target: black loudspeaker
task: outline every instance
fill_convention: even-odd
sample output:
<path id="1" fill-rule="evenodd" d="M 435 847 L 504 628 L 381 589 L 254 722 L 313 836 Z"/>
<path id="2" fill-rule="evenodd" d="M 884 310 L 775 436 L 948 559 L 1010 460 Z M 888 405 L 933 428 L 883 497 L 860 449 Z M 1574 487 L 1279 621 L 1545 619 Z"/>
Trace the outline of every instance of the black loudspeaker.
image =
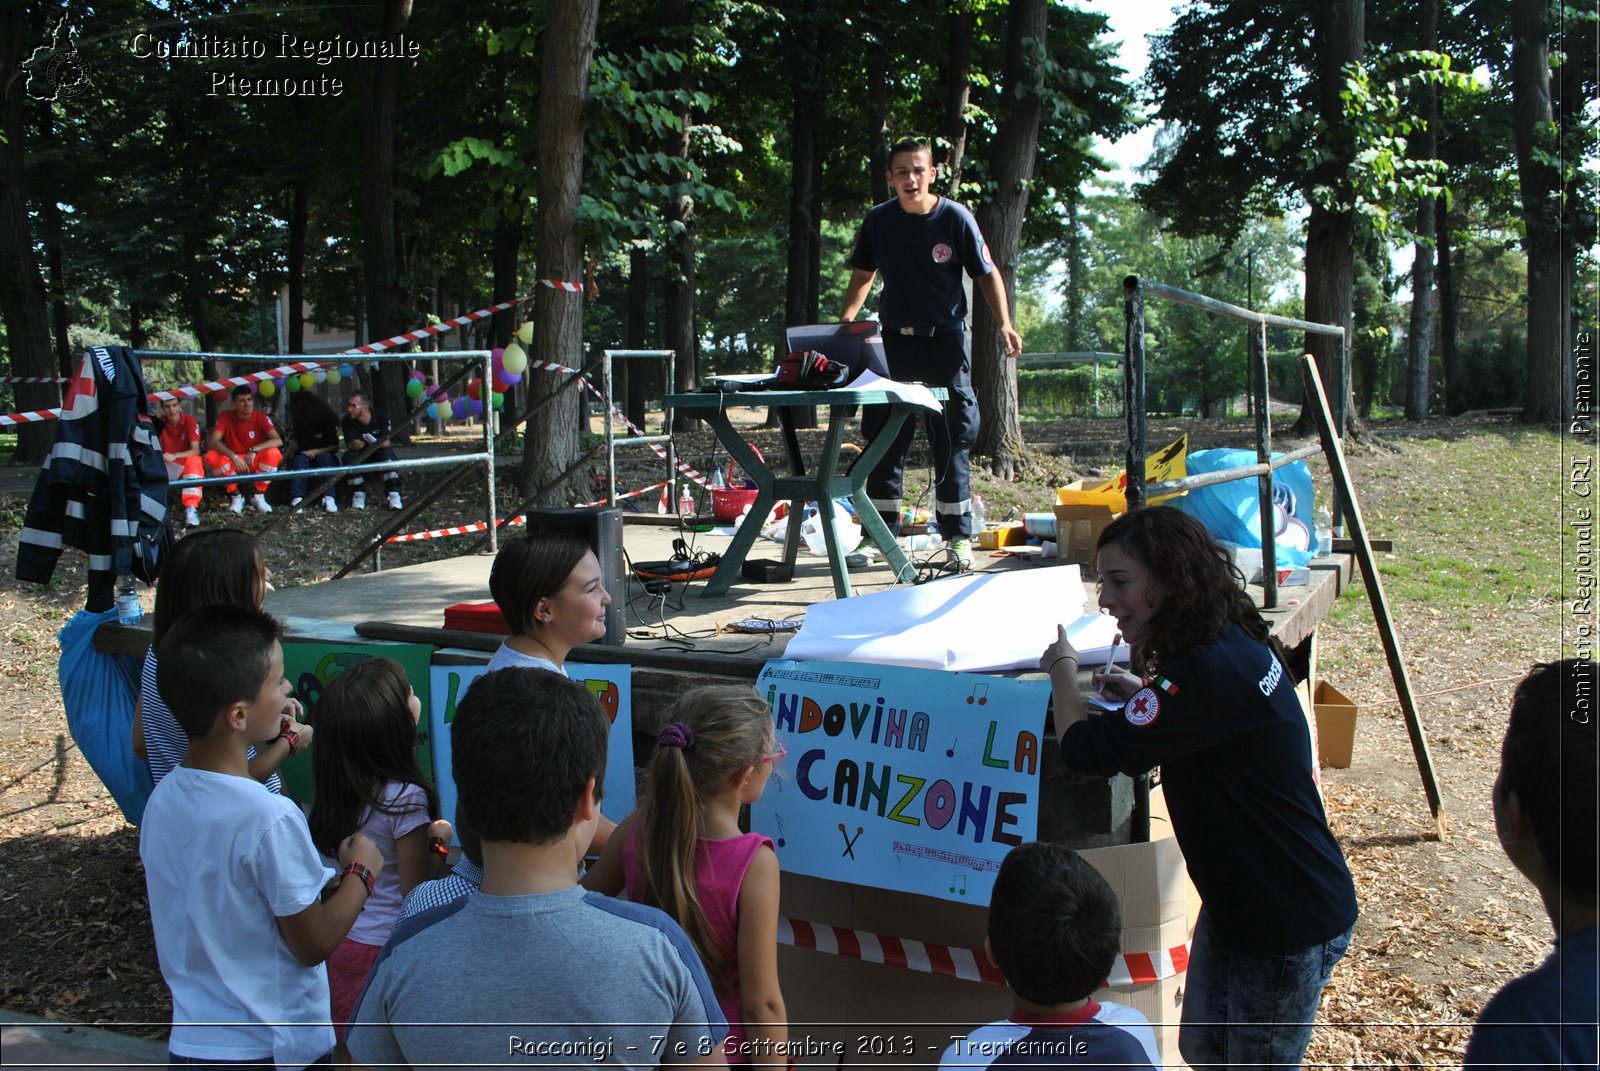
<path id="1" fill-rule="evenodd" d="M 607 609 L 606 634 L 599 642 L 609 645 L 622 645 L 625 639 L 624 610 L 627 594 L 627 575 L 624 568 L 622 511 L 618 508 L 590 509 L 558 508 L 530 508 L 527 512 L 527 530 L 577 535 L 588 542 L 593 549 L 599 562 L 603 583 L 612 600 Z"/>

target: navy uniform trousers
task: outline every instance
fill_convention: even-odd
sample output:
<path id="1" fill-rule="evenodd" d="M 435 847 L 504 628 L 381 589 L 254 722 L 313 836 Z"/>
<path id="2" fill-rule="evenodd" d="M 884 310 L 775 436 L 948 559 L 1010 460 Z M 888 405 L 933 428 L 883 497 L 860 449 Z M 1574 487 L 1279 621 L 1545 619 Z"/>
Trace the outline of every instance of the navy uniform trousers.
<path id="1" fill-rule="evenodd" d="M 946 540 L 973 536 L 969 453 L 980 429 L 980 416 L 972 385 L 969 335 L 963 330 L 950 330 L 930 336 L 904 335 L 889 330 L 883 336 L 885 356 L 892 379 L 947 388 L 949 395 L 940 413 L 927 413 L 925 423 L 933 457 L 935 494 L 934 513 L 939 535 Z M 893 534 L 899 535 L 906 455 L 916 432 L 915 421 L 906 419 L 887 454 L 866 480 L 866 492 Z M 886 421 L 885 406 L 866 406 L 862 416 L 862 433 L 869 441 L 877 436 Z"/>

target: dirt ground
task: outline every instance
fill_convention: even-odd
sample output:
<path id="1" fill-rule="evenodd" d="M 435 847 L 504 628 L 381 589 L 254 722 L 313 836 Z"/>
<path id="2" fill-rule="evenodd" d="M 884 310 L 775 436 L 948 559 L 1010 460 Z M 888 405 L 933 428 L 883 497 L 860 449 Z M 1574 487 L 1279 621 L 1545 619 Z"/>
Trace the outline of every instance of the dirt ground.
<path id="1" fill-rule="evenodd" d="M 1558 657 L 1558 600 L 1512 591 L 1502 605 L 1443 612 L 1420 600 L 1394 606 L 1450 820 L 1448 836 L 1438 840 L 1370 613 L 1336 613 L 1319 632 L 1321 670 L 1363 707 L 1351 769 L 1323 771 L 1330 819 L 1354 871 L 1363 913 L 1350 951 L 1334 976 L 1306 1062 L 1328 1066 L 1437 1067 L 1458 1064 L 1472 1019 L 1496 987 L 1536 964 L 1550 948 L 1550 927 L 1532 889 L 1508 866 L 1495 840 L 1488 802 L 1511 688 L 1532 660 Z M 163 1037 L 171 1008 L 156 965 L 135 834 L 73 745 L 55 679 L 56 633 L 83 603 L 83 564 L 71 551 L 47 587 L 0 579 L 0 876 L 0 927 L 9 935 L 0 958 L 0 1005 L 23 1012 L 108 1025 L 130 1033 Z M 1422 460 L 1446 459 L 1461 434 L 1495 435 L 1498 427 L 1416 429 L 1399 442 L 1404 453 L 1355 449 L 1350 460 L 1375 535 L 1395 539 L 1397 556 L 1426 530 L 1408 520 L 1416 490 L 1408 476 Z M 1016 484 L 981 483 L 993 518 L 1013 505 L 1044 509 L 1052 487 L 1085 470 L 1115 468 L 1119 423 L 1029 425 L 1035 455 Z M 270 537 L 267 556 L 278 586 L 324 581 L 351 555 L 360 538 L 382 513 L 297 516 Z M 414 527 L 462 523 L 476 518 L 479 491 L 465 484 L 421 517 Z M 384 552 L 386 567 L 465 551 L 467 539 L 439 539 Z M 1170 427 L 1192 432 L 1192 448 L 1251 441 L 1245 426 L 1184 422 Z M 0 496 L 0 557 L 12 562 L 26 496 Z M 227 513 L 209 499 L 205 522 L 260 528 L 264 519 Z M 619 475 L 629 487 L 660 479 L 661 464 L 638 462 Z M 692 465 L 709 456 L 710 437 L 690 435 L 679 446 Z M 501 505 L 516 500 L 506 473 Z"/>

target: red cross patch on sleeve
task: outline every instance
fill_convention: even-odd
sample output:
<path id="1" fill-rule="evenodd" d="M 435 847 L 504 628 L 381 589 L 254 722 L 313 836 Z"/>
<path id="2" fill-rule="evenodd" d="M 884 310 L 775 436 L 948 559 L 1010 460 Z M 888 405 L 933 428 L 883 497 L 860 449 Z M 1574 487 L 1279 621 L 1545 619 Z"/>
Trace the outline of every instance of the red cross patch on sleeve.
<path id="1" fill-rule="evenodd" d="M 1132 725 L 1142 727 L 1151 724 L 1160 716 L 1160 694 L 1152 688 L 1146 687 L 1134 695 L 1125 705 L 1124 714 L 1127 721 Z"/>

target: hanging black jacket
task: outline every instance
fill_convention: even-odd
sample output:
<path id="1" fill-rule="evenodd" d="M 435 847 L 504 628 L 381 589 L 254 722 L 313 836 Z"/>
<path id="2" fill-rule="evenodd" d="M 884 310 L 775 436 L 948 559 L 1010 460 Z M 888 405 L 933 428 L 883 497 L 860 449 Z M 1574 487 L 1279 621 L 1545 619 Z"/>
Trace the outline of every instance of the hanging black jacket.
<path id="1" fill-rule="evenodd" d="M 48 583 L 64 547 L 76 547 L 89 555 L 90 591 L 107 591 L 115 576 L 131 575 L 152 584 L 172 537 L 167 512 L 167 475 L 154 418 L 150 415 L 140 363 L 129 348 L 100 346 L 87 350 L 65 398 L 52 449 L 42 468 L 29 503 L 19 544 L 16 573 L 17 579 Z"/>

